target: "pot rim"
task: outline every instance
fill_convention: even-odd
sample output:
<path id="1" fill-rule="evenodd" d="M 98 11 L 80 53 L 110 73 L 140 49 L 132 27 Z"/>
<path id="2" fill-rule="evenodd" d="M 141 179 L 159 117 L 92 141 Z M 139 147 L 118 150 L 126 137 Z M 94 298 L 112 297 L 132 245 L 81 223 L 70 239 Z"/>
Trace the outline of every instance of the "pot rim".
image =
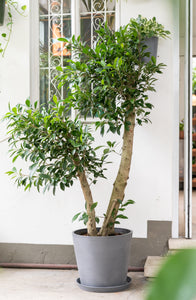
<path id="1" fill-rule="evenodd" d="M 120 235 L 104 236 L 87 236 L 83 234 L 87 233 L 87 228 L 83 228 L 79 229 L 73 231 L 73 235 L 78 236 L 80 236 L 82 238 L 92 238 L 90 239 L 102 238 L 106 239 L 107 238 L 119 238 L 123 236 L 123 237 L 127 235 L 131 235 L 132 237 L 133 232 L 132 230 L 125 228 L 118 227 L 114 229 L 118 233 L 123 233 Z M 99 228 L 101 227 L 97 227 L 97 230 L 101 229 Z"/>

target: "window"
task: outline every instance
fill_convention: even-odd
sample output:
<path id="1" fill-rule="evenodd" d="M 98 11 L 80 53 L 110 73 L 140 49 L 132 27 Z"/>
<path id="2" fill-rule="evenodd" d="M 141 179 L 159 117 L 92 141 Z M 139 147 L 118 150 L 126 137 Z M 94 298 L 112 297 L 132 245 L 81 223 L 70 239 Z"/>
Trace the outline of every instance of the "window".
<path id="1" fill-rule="evenodd" d="M 116 22 L 116 8 L 117 4 L 115 0 L 44 0 L 39 0 L 39 79 L 39 92 L 40 104 L 46 103 L 51 100 L 54 94 L 60 99 L 66 98 L 67 87 L 65 86 L 58 90 L 57 83 L 55 78 L 57 74 L 56 67 L 60 65 L 62 68 L 66 66 L 67 60 L 71 57 L 71 53 L 66 48 L 64 43 L 58 41 L 58 38 L 63 37 L 70 39 L 72 35 L 80 35 L 82 40 L 87 42 L 89 46 L 93 47 L 93 45 L 96 40 L 96 30 L 99 26 L 99 24 L 107 21 L 108 25 L 114 30 L 118 25 Z"/>

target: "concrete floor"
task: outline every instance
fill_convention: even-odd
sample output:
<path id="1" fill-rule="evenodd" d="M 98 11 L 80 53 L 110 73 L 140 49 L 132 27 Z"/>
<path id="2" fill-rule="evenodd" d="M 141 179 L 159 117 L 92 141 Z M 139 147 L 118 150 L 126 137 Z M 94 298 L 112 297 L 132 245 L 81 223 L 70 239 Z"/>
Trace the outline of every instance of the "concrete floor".
<path id="1" fill-rule="evenodd" d="M 140 300 L 144 300 L 144 291 L 146 283 L 147 283 L 142 273 L 138 272 L 134 273 L 127 274 L 133 279 L 130 287 L 128 290 L 116 293 L 92 293 L 81 290 L 75 282 L 78 276 L 78 272 L 73 270 L 60 270 L 16 269 L 8 269 L 2 268 L 0 271 L 0 300 L 58 300 L 62 299 L 71 300 L 87 300 L 89 299 L 94 300 L 101 299 L 114 300 L 112 299 Z"/>

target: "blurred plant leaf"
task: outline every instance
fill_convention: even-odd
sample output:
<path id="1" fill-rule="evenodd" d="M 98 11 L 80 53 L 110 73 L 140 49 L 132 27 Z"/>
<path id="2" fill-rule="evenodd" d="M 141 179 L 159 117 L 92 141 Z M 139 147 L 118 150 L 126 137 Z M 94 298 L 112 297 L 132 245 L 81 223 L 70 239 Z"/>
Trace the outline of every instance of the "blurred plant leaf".
<path id="1" fill-rule="evenodd" d="M 196 296 L 196 249 L 187 249 L 180 251 L 176 254 L 169 257 L 159 272 L 155 280 L 151 286 L 148 294 L 146 300 L 189 300 L 194 299 L 194 296 Z"/>

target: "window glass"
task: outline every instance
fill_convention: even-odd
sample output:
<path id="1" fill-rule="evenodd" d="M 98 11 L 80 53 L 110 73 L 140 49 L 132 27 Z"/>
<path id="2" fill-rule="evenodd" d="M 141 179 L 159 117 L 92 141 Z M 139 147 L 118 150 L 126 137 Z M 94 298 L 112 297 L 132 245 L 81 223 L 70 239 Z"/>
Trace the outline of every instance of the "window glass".
<path id="1" fill-rule="evenodd" d="M 39 0 L 39 9 L 40 15 L 47 15 L 48 13 L 48 0 Z"/>
<path id="2" fill-rule="evenodd" d="M 106 10 L 109 11 L 113 11 L 114 13 L 115 9 L 116 1 L 114 0 L 109 0 L 111 1 L 106 1 Z"/>
<path id="3" fill-rule="evenodd" d="M 80 13 L 92 12 L 91 11 L 91 0 L 81 0 L 80 3 L 81 1 L 80 6 Z"/>

